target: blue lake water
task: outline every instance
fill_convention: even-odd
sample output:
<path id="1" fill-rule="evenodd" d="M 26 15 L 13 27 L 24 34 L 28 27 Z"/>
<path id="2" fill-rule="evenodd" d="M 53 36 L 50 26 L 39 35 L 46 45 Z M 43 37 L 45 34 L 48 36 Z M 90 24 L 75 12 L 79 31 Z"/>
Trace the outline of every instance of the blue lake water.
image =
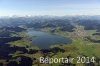
<path id="1" fill-rule="evenodd" d="M 40 47 L 38 48 L 46 49 L 50 47 L 52 45 L 60 45 L 65 44 L 69 44 L 73 41 L 69 38 L 66 38 L 58 35 L 50 34 L 45 32 L 30 30 L 32 31 L 28 31 L 28 34 L 32 37 L 32 41 L 33 45 Z"/>

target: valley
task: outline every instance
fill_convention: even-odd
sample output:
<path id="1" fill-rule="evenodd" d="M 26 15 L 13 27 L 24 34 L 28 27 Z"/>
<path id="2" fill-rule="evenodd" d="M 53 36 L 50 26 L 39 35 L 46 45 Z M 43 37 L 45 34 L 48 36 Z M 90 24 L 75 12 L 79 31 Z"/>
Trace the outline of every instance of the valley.
<path id="1" fill-rule="evenodd" d="M 94 17 L 93 16 L 73 16 L 55 17 L 51 17 L 44 16 L 40 17 L 20 17 L 10 18 L 12 17 L 4 18 L 0 18 L 0 66 L 25 66 L 23 65 L 30 66 L 99 66 L 100 64 L 100 28 L 100 16 L 94 16 L 95 17 L 98 17 L 99 19 L 93 18 Z M 75 58 L 79 56 L 80 57 L 93 57 L 95 58 L 95 62 L 85 63 L 81 63 L 77 64 L 77 62 L 75 59 L 73 63 L 64 63 L 52 64 L 46 63 L 48 64 L 43 64 L 39 63 L 39 59 L 41 56 L 45 58 L 45 57 L 58 58 L 62 57 Z"/>

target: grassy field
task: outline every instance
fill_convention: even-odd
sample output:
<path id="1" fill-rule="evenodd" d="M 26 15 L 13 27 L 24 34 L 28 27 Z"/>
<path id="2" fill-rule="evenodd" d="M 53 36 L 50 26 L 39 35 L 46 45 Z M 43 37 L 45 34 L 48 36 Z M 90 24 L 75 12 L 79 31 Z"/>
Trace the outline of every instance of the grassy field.
<path id="1" fill-rule="evenodd" d="M 53 58 L 57 57 L 56 58 L 64 57 L 65 58 L 70 56 L 71 57 L 76 58 L 76 60 L 72 61 L 74 62 L 70 64 L 73 64 L 69 66 L 75 66 L 73 65 L 80 66 L 86 66 L 87 63 L 79 63 L 78 65 L 77 61 L 77 57 L 90 57 L 90 58 L 94 57 L 96 62 L 94 62 L 95 66 L 99 66 L 100 65 L 99 61 L 100 63 L 100 43 L 94 43 L 87 40 L 86 39 L 85 37 L 89 36 L 93 39 L 98 40 L 100 40 L 100 36 L 93 36 L 92 34 L 96 33 L 96 31 L 94 30 L 84 30 L 84 27 L 78 26 L 77 26 L 74 32 L 60 31 L 59 29 L 61 28 L 56 28 L 54 32 L 51 32 L 51 28 L 45 28 L 40 30 L 46 32 L 53 34 L 59 35 L 65 37 L 70 37 L 72 39 L 72 43 L 71 44 L 59 45 L 54 45 L 50 46 L 50 48 L 49 49 L 53 51 L 48 51 L 50 52 L 45 53 L 40 49 L 32 44 L 32 41 L 30 37 L 24 32 L 19 32 L 11 35 L 11 37 L 22 37 L 22 39 L 20 40 L 15 41 L 7 43 L 8 45 L 9 43 L 10 47 L 14 47 L 23 48 L 28 52 L 23 53 L 23 51 L 16 50 L 16 52 L 8 54 L 12 56 L 12 59 L 8 61 L 4 60 L 0 60 L 0 63 L 4 62 L 3 63 L 3 64 L 6 63 L 8 63 L 12 61 L 17 61 L 15 62 L 20 63 L 21 60 L 18 58 L 21 56 L 30 57 L 28 58 L 35 59 L 32 63 L 33 66 L 58 66 L 62 65 L 62 66 L 66 65 L 61 63 L 55 64 L 56 63 L 52 64 L 41 64 L 39 63 L 39 59 L 41 56 L 46 57 L 44 56 L 48 56 L 52 58 Z M 55 52 L 52 52 L 55 51 L 55 50 L 52 49 L 56 49 L 55 48 L 59 50 Z M 34 53 L 29 53 L 31 51 Z M 34 51 L 37 51 L 35 54 Z"/>

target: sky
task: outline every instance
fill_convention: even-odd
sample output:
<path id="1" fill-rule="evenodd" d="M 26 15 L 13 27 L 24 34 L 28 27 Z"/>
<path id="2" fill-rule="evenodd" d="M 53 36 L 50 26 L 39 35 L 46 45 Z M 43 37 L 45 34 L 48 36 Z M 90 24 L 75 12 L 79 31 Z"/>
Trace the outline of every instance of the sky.
<path id="1" fill-rule="evenodd" d="M 50 15 L 57 16 L 72 15 L 100 15 L 100 0 L 0 0 L 0 16 L 14 16 L 12 15 L 21 16 L 30 15 L 34 16 L 41 15 Z"/>

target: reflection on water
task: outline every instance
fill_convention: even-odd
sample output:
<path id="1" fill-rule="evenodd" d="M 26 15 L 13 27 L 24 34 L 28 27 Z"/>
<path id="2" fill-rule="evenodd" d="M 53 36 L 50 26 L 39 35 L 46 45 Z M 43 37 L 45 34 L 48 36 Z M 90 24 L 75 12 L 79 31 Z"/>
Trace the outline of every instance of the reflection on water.
<path id="1" fill-rule="evenodd" d="M 28 34 L 33 37 L 32 41 L 34 45 L 39 47 L 40 48 L 45 49 L 51 46 L 51 45 L 62 44 L 70 44 L 72 42 L 70 38 L 66 38 L 61 36 L 50 34 L 45 32 L 30 30 L 32 31 L 28 31 Z M 35 37 L 34 38 L 34 36 L 35 36 Z"/>

